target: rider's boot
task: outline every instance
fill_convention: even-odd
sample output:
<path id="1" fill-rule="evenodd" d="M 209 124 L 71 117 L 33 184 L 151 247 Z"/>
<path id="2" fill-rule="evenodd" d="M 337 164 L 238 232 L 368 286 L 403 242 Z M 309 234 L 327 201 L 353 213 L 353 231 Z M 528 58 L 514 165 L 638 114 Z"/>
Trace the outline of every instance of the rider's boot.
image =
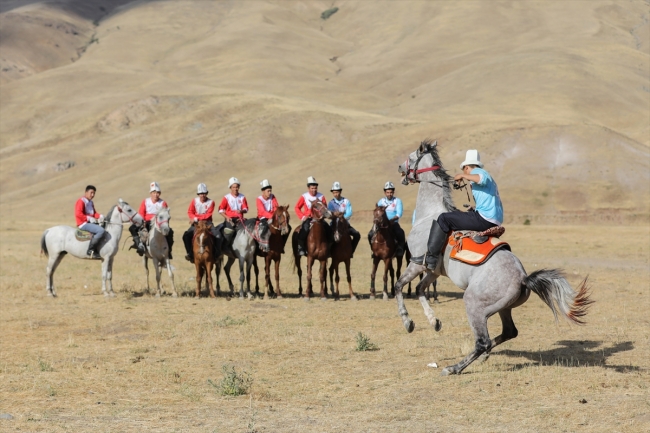
<path id="1" fill-rule="evenodd" d="M 168 246 L 168 259 L 171 260 L 173 259 L 172 254 L 172 247 L 174 243 L 173 237 L 173 233 L 170 228 L 170 231 L 166 237 L 166 239 Z"/>
<path id="2" fill-rule="evenodd" d="M 281 254 L 284 254 L 285 252 L 285 246 L 289 237 L 291 233 L 290 227 L 289 229 L 285 235 L 282 235 L 282 245 Z"/>
<path id="3" fill-rule="evenodd" d="M 298 253 L 300 256 L 307 256 L 307 253 L 305 248 L 304 241 L 303 241 L 299 238 L 297 243 L 297 247 Z"/>
<path id="4" fill-rule="evenodd" d="M 100 259 L 101 257 L 99 253 L 96 250 L 97 243 L 99 242 L 98 236 L 95 235 L 90 241 L 89 244 L 88 249 L 86 254 L 89 259 Z"/>
<path id="5" fill-rule="evenodd" d="M 448 238 L 447 233 L 444 232 L 436 220 L 433 220 L 427 244 L 427 251 L 425 260 L 427 268 L 434 271 L 437 267 L 441 251 Z"/>

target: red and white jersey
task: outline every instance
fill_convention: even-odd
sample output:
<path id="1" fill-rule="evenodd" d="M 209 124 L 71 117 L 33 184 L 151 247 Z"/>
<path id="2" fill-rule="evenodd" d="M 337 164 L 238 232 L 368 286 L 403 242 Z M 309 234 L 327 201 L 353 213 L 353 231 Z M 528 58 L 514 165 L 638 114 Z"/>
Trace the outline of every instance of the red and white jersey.
<path id="1" fill-rule="evenodd" d="M 142 202 L 138 212 L 144 219 L 146 221 L 152 220 L 160 209 L 169 207 L 164 200 L 160 199 L 155 203 L 153 203 L 152 199 L 149 197 Z"/>
<path id="2" fill-rule="evenodd" d="M 272 219 L 274 213 L 278 207 L 278 203 L 274 195 L 272 193 L 268 199 L 264 199 L 263 195 L 257 198 L 257 215 L 259 219 L 265 218 Z"/>
<path id="3" fill-rule="evenodd" d="M 188 211 L 188 216 L 190 220 L 195 220 L 193 219 L 212 221 L 212 217 L 214 210 L 215 206 L 215 202 L 208 198 L 205 202 L 201 202 L 200 198 L 196 197 L 190 204 Z"/>
<path id="4" fill-rule="evenodd" d="M 224 196 L 219 206 L 219 213 L 225 214 L 228 217 L 232 218 L 236 217 L 240 217 L 240 211 L 245 214 L 248 210 L 248 205 L 246 199 L 244 195 L 240 193 L 236 197 L 231 194 Z"/>
<path id="5" fill-rule="evenodd" d="M 79 227 L 87 222 L 90 217 L 98 219 L 101 215 L 95 211 L 93 202 L 85 197 L 81 197 L 75 204 L 75 213 L 76 225 Z"/>
<path id="6" fill-rule="evenodd" d="M 314 201 L 321 201 L 325 205 L 327 205 L 327 201 L 322 193 L 318 193 L 314 196 L 313 196 L 307 192 L 302 194 L 300 198 L 296 204 L 294 209 L 299 219 L 301 220 L 305 217 L 311 217 L 311 209 Z"/>

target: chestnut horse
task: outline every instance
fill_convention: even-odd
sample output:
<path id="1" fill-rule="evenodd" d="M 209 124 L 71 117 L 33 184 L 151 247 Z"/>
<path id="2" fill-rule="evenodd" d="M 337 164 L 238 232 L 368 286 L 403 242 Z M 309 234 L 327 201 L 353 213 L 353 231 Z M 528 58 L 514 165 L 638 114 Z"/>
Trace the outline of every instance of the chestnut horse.
<path id="1" fill-rule="evenodd" d="M 384 261 L 383 292 L 383 300 L 389 300 L 387 289 L 388 274 L 390 271 L 391 283 L 391 293 L 394 297 L 395 272 L 392 261 L 397 249 L 397 241 L 394 237 L 392 230 L 391 224 L 386 215 L 385 207 L 376 205 L 373 214 L 373 223 L 376 230 L 371 242 L 371 246 L 373 265 L 371 276 L 370 300 L 375 300 L 375 278 L 378 265 L 380 261 Z M 397 256 L 397 278 L 400 278 L 403 257 Z"/>
<path id="2" fill-rule="evenodd" d="M 350 261 L 352 254 L 352 244 L 349 232 L 349 223 L 344 217 L 342 212 L 332 212 L 332 225 L 334 241 L 330 252 L 331 262 L 329 270 L 330 284 L 330 289 L 336 300 L 339 300 L 339 265 L 342 261 L 345 265 L 349 290 L 350 300 L 358 300 L 353 291 L 351 283 L 350 265 Z M 336 283 L 336 291 L 334 287 L 333 280 L 334 273 L 336 273 L 335 281 Z"/>
<path id="3" fill-rule="evenodd" d="M 205 221 L 201 220 L 196 227 L 192 244 L 193 244 L 194 263 L 196 268 L 196 297 L 200 298 L 201 285 L 204 274 L 206 278 L 206 285 L 209 290 L 211 299 L 216 297 L 212 283 L 212 271 L 215 264 L 214 249 L 214 244 L 215 240 L 211 233 L 209 224 Z"/>
<path id="4" fill-rule="evenodd" d="M 270 232 L 268 244 L 269 251 L 265 252 L 258 248 L 257 255 L 264 258 L 265 262 L 265 290 L 264 299 L 269 299 L 269 290 L 273 291 L 273 287 L 270 276 L 271 270 L 271 262 L 273 261 L 275 265 L 275 277 L 277 292 L 277 298 L 282 298 L 280 286 L 279 268 L 284 246 L 284 241 L 283 237 L 289 233 L 290 229 L 289 223 L 290 217 L 288 211 L 289 205 L 285 206 L 279 206 L 275 211 L 273 216 L 268 225 Z M 257 276 L 257 266 L 255 262 L 256 278 Z"/>
<path id="5" fill-rule="evenodd" d="M 311 280 L 312 276 L 312 268 L 314 261 L 318 260 L 320 264 L 319 274 L 321 286 L 320 296 L 322 300 L 326 300 L 326 281 L 328 250 L 328 225 L 324 218 L 328 218 L 332 215 L 321 202 L 315 201 L 312 206 L 311 210 L 312 214 L 312 225 L 306 240 L 307 262 L 307 288 L 304 297 L 308 301 L 313 293 Z M 294 232 L 292 236 L 292 246 L 294 258 L 294 267 L 297 271 L 299 280 L 299 294 L 302 295 L 302 271 L 300 263 L 301 257 L 298 252 L 298 235 L 301 225 L 299 225 Z"/>

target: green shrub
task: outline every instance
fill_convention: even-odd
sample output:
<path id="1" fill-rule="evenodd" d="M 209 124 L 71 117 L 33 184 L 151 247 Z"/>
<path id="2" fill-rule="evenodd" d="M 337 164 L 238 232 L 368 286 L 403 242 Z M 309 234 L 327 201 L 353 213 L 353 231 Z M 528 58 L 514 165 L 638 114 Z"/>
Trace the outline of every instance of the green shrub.
<path id="1" fill-rule="evenodd" d="M 337 7 L 333 7 L 329 9 L 328 9 L 321 13 L 321 19 L 326 20 L 338 11 L 340 9 Z"/>
<path id="2" fill-rule="evenodd" d="M 215 384 L 212 380 L 208 379 L 208 383 L 214 387 L 221 396 L 236 396 L 248 394 L 253 383 L 253 379 L 247 371 L 237 372 L 233 365 L 223 365 L 222 369 L 224 376 L 220 382 Z"/>
<path id="3" fill-rule="evenodd" d="M 531 224 L 531 221 L 527 218 L 526 218 L 523 224 L 523 225 L 527 225 L 527 226 Z"/>
<path id="4" fill-rule="evenodd" d="M 379 350 L 378 346 L 370 341 L 369 337 L 361 332 L 359 332 L 356 337 L 356 351 L 372 351 Z"/>

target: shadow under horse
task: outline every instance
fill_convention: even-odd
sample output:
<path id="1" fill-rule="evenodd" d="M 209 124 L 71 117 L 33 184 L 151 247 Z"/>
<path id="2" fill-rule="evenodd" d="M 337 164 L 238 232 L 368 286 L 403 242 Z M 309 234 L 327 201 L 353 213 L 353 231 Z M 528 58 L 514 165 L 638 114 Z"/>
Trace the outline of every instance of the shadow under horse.
<path id="1" fill-rule="evenodd" d="M 319 274 L 321 286 L 320 296 L 322 301 L 326 299 L 326 281 L 328 250 L 328 232 L 329 228 L 325 218 L 331 217 L 331 213 L 327 209 L 321 202 L 314 202 L 311 209 L 312 215 L 312 224 L 306 240 L 307 262 L 307 287 L 304 298 L 308 300 L 313 295 L 312 284 L 312 267 L 315 261 L 319 261 L 320 265 Z M 297 270 L 299 282 L 299 296 L 303 293 L 302 280 L 301 257 L 298 252 L 298 238 L 301 224 L 294 231 L 292 238 L 292 246 L 294 258 L 294 269 Z"/>
<path id="2" fill-rule="evenodd" d="M 398 245 L 392 230 L 391 224 L 385 212 L 385 207 L 376 205 L 373 211 L 373 223 L 375 228 L 375 232 L 370 242 L 373 264 L 371 275 L 370 299 L 375 300 L 375 282 L 376 272 L 380 261 L 384 261 L 383 290 L 383 300 L 389 300 L 387 289 L 388 273 L 390 273 L 391 283 L 391 293 L 394 297 L 395 293 L 394 285 L 395 283 L 395 271 L 392 260 L 395 256 L 397 264 L 397 279 L 400 279 L 403 256 L 396 256 L 397 249 Z"/>

